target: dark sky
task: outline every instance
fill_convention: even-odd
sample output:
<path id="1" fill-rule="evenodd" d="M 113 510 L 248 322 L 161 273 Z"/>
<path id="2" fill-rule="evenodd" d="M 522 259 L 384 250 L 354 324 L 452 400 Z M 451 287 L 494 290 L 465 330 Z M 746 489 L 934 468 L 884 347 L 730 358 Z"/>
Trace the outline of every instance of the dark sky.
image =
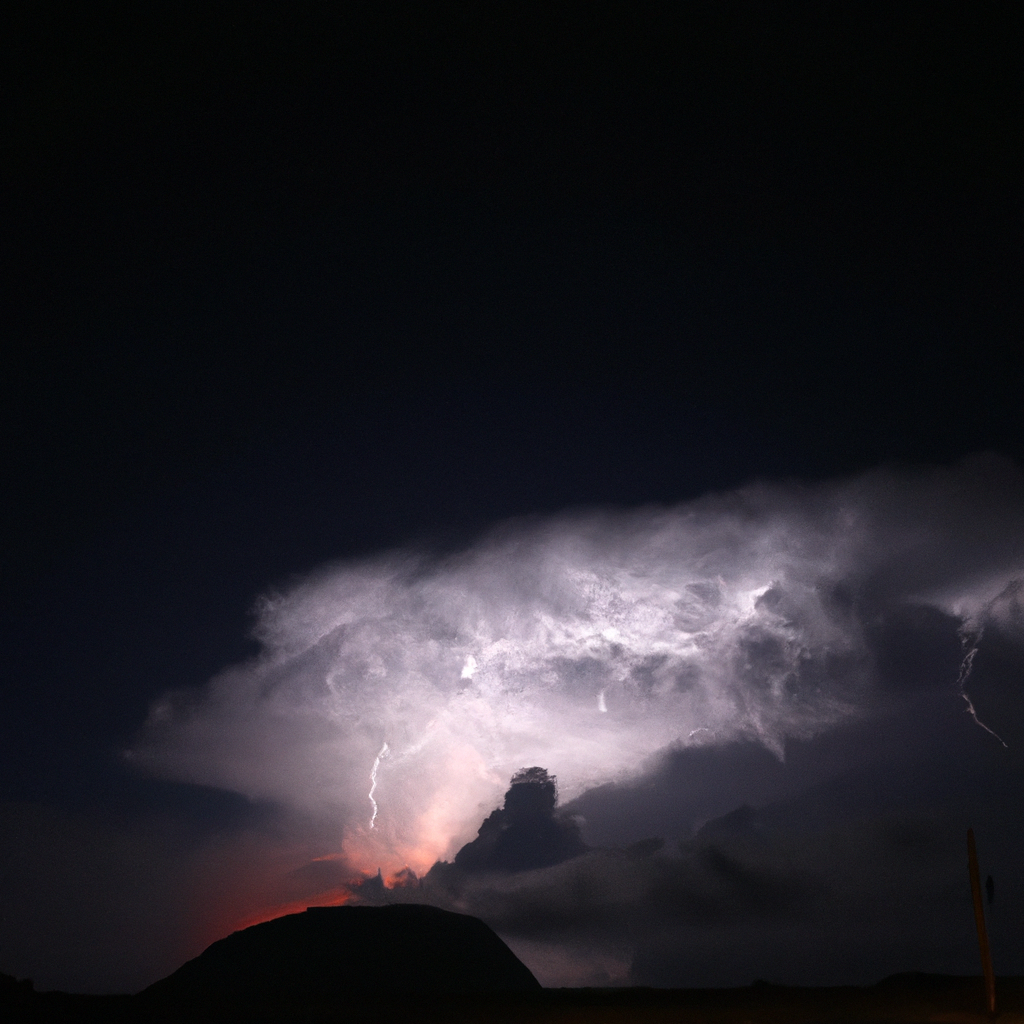
<path id="1" fill-rule="evenodd" d="M 872 981 L 886 972 L 977 969 L 962 865 L 966 823 L 996 879 L 993 929 L 1024 891 L 992 865 L 1018 863 L 1024 835 L 1012 811 L 1021 783 L 1022 23 L 1015 4 L 669 4 L 583 10 L 174 5 L 172 12 L 117 4 L 48 12 L 31 5 L 5 31 L 0 971 L 33 976 L 41 987 L 129 990 L 159 978 L 233 927 L 294 905 L 335 899 L 360 873 L 375 873 L 354 822 L 381 742 L 381 816 L 388 770 L 415 783 L 447 774 L 472 795 L 461 816 L 390 833 L 384 875 L 416 857 L 449 859 L 500 803 L 512 769 L 542 765 L 560 778 L 562 805 L 593 852 L 537 872 L 474 877 L 412 896 L 480 913 L 548 984 L 744 984 L 761 975 L 777 981 Z M 453 657 L 563 731 L 468 725 L 460 704 L 423 695 Z M 703 612 L 736 617 L 686 627 L 709 643 L 700 659 L 621 610 L 660 608 L 658 593 L 689 594 Z M 416 768 L 411 723 L 443 706 L 451 736 L 434 763 Z M 605 703 L 603 723 L 651 682 L 592 749 L 559 740 L 583 735 L 577 695 Z M 659 705 L 658 674 L 703 673 L 700 726 L 693 706 Z M 964 656 L 980 719 L 988 715 L 1008 747 L 970 720 L 957 684 Z M 1024 974 L 1024 945 L 994 937 L 997 971 Z M 464 639 L 502 635 L 521 661 L 512 665 Z M 338 707 L 301 688 L 349 673 Z M 749 695 L 802 686 L 799 710 Z M 287 725 L 269 711 L 276 693 L 302 694 Z M 564 631 L 515 633 L 539 609 Z"/>

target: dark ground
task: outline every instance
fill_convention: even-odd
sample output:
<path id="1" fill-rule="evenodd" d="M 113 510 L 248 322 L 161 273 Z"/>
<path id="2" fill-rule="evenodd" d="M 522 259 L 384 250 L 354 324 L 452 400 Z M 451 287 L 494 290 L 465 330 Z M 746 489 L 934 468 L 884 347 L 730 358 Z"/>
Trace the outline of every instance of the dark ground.
<path id="1" fill-rule="evenodd" d="M 102 1020 L 117 1024 L 133 1024 L 137 1021 L 189 1022 L 314 1022 L 343 1021 L 349 1024 L 388 1022 L 465 1022 L 485 1020 L 500 1024 L 577 1024 L 617 1024 L 623 1022 L 730 1024 L 858 1022 L 915 1024 L 919 1022 L 981 1022 L 988 1019 L 984 1011 L 984 990 L 982 978 L 909 974 L 893 976 L 872 987 L 798 988 L 758 983 L 746 988 L 670 990 L 644 989 L 566 989 L 514 994 L 421 996 L 400 998 L 373 997 L 335 1005 L 284 1007 L 266 1005 L 257 1011 L 239 1011 L 227 1007 L 182 1011 L 141 1002 L 137 996 L 93 996 L 35 992 L 5 976 L 0 981 L 6 1021 L 68 1022 Z M 998 1021 L 1007 1023 L 1024 1021 L 1024 978 L 1000 978 L 997 983 Z"/>

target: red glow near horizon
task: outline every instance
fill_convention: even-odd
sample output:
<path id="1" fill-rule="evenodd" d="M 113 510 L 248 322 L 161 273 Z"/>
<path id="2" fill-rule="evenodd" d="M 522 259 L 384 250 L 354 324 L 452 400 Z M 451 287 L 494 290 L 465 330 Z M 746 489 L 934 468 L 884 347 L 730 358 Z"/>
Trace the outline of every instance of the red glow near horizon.
<path id="1" fill-rule="evenodd" d="M 309 898 L 276 905 L 240 919 L 235 923 L 231 931 L 240 931 L 253 926 L 293 914 L 305 912 L 310 906 L 344 906 L 355 897 L 351 891 L 343 889 L 329 894 L 323 894 L 311 902 Z"/>
<path id="2" fill-rule="evenodd" d="M 344 886 L 305 898 L 276 904 L 234 919 L 226 928 L 223 934 L 239 931 L 288 915 L 305 912 L 310 906 L 326 907 L 347 905 L 357 898 L 357 890 L 360 885 L 374 878 L 378 873 L 366 873 L 348 883 L 351 889 Z M 418 881 L 416 873 L 407 866 L 386 875 L 381 874 L 382 885 L 388 890 L 399 890 L 416 885 Z M 339 859 L 339 855 L 327 855 L 313 859 L 319 861 Z"/>

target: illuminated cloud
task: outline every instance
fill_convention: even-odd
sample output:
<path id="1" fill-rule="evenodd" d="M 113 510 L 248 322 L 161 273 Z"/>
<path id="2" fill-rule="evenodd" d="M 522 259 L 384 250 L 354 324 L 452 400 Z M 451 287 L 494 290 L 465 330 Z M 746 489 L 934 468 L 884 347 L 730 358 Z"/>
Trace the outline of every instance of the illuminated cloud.
<path id="1" fill-rule="evenodd" d="M 786 744 L 875 713 L 889 698 L 873 637 L 888 618 L 915 606 L 953 617 L 976 635 L 991 607 L 1012 620 L 1012 602 L 990 603 L 1024 576 L 1024 484 L 1015 466 L 982 456 L 949 469 L 902 473 L 887 470 L 822 485 L 761 484 L 667 508 L 577 513 L 505 524 L 460 553 L 442 556 L 407 551 L 325 568 L 286 591 L 262 598 L 255 630 L 264 650 L 254 661 L 225 670 L 204 688 L 172 692 L 155 705 L 129 757 L 162 777 L 228 789 L 336 823 L 345 857 L 366 871 L 425 870 L 469 841 L 518 768 L 541 764 L 557 775 L 564 803 L 598 784 L 635 777 L 659 750 L 754 740 L 782 757 Z"/>

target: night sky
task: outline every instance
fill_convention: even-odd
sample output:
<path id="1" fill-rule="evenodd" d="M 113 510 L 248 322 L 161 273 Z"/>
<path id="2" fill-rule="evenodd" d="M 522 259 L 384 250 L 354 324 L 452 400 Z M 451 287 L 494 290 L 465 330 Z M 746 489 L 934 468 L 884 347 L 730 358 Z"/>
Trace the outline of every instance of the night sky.
<path id="1" fill-rule="evenodd" d="M 26 7 L 4 30 L 0 412 L 3 431 L 0 867 L 0 971 L 72 991 L 136 991 L 241 926 L 320 903 L 420 901 L 481 916 L 547 985 L 863 984 L 902 970 L 980 973 L 966 867 L 966 827 L 977 831 L 997 973 L 1024 975 L 1024 816 L 1024 405 L 1024 18 L 1015 4 L 711 4 L 526 8 L 465 5 L 222 5 Z M 541 774 L 509 791 L 512 773 L 534 766 L 558 778 L 556 807 Z"/>

